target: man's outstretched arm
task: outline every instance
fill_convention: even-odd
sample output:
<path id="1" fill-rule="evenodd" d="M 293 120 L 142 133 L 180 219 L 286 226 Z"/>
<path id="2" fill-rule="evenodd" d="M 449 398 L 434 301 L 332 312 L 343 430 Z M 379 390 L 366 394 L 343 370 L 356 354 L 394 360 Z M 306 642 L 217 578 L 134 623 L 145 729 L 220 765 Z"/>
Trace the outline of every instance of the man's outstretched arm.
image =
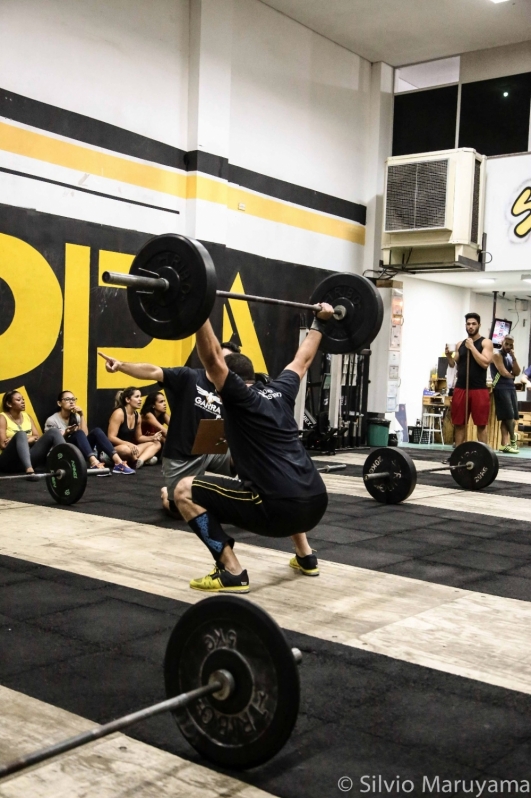
<path id="1" fill-rule="evenodd" d="M 139 364 L 119 361 L 100 352 L 98 353 L 106 362 L 105 367 L 109 373 L 121 372 L 137 379 L 148 380 L 155 382 L 163 382 L 163 369 L 155 365 L 144 363 Z"/>
<path id="2" fill-rule="evenodd" d="M 219 392 L 223 387 L 229 371 L 224 358 L 220 344 L 213 331 L 210 321 L 207 320 L 196 334 L 196 346 L 199 357 L 209 377 L 212 381 Z"/>
<path id="3" fill-rule="evenodd" d="M 309 368 L 318 350 L 322 337 L 322 333 L 315 329 L 310 329 L 309 333 L 300 346 L 292 362 L 286 366 L 286 370 L 293 370 L 302 379 Z M 332 306 L 322 302 L 322 309 L 317 315 L 317 319 L 325 322 L 332 317 L 334 310 Z"/>

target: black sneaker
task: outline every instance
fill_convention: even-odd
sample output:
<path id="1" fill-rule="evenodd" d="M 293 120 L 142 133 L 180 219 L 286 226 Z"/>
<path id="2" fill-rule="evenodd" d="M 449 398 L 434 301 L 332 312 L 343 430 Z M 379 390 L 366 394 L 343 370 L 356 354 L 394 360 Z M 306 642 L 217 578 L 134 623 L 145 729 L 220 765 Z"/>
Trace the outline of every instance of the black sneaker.
<path id="1" fill-rule="evenodd" d="M 218 563 L 210 574 L 200 578 L 194 579 L 190 582 L 190 588 L 206 592 L 245 593 L 249 593 L 249 581 L 247 571 L 243 570 L 240 575 L 234 575 L 225 569 L 221 563 Z"/>
<path id="2" fill-rule="evenodd" d="M 289 565 L 294 569 L 300 571 L 303 575 L 315 577 L 319 575 L 319 570 L 317 556 L 313 553 L 302 558 L 296 555 L 290 560 Z"/>

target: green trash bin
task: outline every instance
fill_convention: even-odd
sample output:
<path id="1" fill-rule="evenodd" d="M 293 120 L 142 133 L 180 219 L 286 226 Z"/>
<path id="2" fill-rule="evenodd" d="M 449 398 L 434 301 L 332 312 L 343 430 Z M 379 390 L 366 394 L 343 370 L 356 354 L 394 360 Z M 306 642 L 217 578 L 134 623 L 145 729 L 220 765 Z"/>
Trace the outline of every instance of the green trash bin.
<path id="1" fill-rule="evenodd" d="M 370 419 L 368 423 L 368 445 L 372 447 L 381 447 L 389 445 L 388 444 L 390 420 L 382 419 Z"/>

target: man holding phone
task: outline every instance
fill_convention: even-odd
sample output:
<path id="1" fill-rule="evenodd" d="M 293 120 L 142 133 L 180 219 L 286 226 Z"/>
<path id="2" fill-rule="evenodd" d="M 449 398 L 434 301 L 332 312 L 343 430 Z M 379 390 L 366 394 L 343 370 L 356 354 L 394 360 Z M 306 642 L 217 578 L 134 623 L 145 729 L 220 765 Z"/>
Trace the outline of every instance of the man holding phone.
<path id="1" fill-rule="evenodd" d="M 514 339 L 509 334 L 502 339 L 501 349 L 494 352 L 491 368 L 492 381 L 497 418 L 500 422 L 501 430 L 501 442 L 500 451 L 504 453 L 519 454 L 515 432 L 515 422 L 519 417 L 518 406 L 514 378 L 521 373 L 521 368 L 517 361 L 514 351 Z"/>

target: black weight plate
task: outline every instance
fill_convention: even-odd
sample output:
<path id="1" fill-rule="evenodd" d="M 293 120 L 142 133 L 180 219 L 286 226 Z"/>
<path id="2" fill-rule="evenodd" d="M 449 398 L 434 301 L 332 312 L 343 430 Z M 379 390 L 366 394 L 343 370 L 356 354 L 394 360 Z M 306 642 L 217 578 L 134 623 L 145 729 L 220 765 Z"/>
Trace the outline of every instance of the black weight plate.
<path id="1" fill-rule="evenodd" d="M 170 340 L 182 339 L 193 335 L 209 317 L 215 301 L 217 284 L 215 268 L 209 253 L 200 242 L 175 234 L 167 234 L 150 239 L 142 248 L 135 258 L 130 270 L 131 276 L 158 276 L 167 279 L 171 285 L 168 291 L 143 292 L 131 287 L 127 289 L 128 304 L 133 319 L 143 332 L 155 338 Z"/>
<path id="2" fill-rule="evenodd" d="M 479 490 L 488 486 L 494 481 L 498 473 L 499 463 L 496 453 L 487 445 L 477 441 L 469 441 L 461 444 L 454 449 L 449 459 L 449 465 L 453 466 L 460 465 L 470 462 L 474 464 L 472 469 L 462 468 L 451 470 L 451 474 L 455 482 L 465 490 Z"/>
<path id="3" fill-rule="evenodd" d="M 326 327 L 326 332 L 323 336 L 320 349 L 331 354 L 344 354 L 356 352 L 368 347 L 377 335 L 381 327 L 383 316 L 383 302 L 379 292 L 372 282 L 363 276 L 347 273 L 337 273 L 326 278 L 315 288 L 310 300 L 311 304 L 326 302 L 333 306 L 342 305 L 347 309 L 347 316 L 343 320 L 330 319 Z"/>
<path id="4" fill-rule="evenodd" d="M 223 702 L 207 696 L 173 713 L 180 730 L 191 745 L 205 758 L 224 767 L 242 769 L 254 767 L 267 761 L 280 751 L 290 736 L 298 715 L 300 690 L 298 670 L 291 649 L 277 624 L 264 610 L 239 596 L 217 596 L 202 601 L 188 609 L 177 623 L 169 639 L 164 664 L 166 691 L 168 698 L 206 684 L 213 670 L 226 669 L 235 677 L 236 685 L 234 693 Z"/>
<path id="5" fill-rule="evenodd" d="M 384 447 L 373 450 L 366 459 L 363 468 L 364 483 L 367 490 L 376 501 L 386 504 L 397 504 L 407 499 L 411 494 L 416 486 L 417 480 L 417 472 L 413 461 L 409 455 L 400 449 Z M 365 480 L 366 476 L 380 472 L 387 472 L 392 476 L 379 480 Z"/>
<path id="6" fill-rule="evenodd" d="M 86 463 L 80 451 L 73 445 L 65 442 L 57 445 L 51 449 L 47 457 L 46 464 L 47 471 L 54 471 L 61 470 L 65 472 L 62 477 L 48 476 L 46 480 L 48 491 L 57 503 L 64 505 L 71 505 L 75 503 L 83 496 L 87 482 L 87 468 Z"/>

